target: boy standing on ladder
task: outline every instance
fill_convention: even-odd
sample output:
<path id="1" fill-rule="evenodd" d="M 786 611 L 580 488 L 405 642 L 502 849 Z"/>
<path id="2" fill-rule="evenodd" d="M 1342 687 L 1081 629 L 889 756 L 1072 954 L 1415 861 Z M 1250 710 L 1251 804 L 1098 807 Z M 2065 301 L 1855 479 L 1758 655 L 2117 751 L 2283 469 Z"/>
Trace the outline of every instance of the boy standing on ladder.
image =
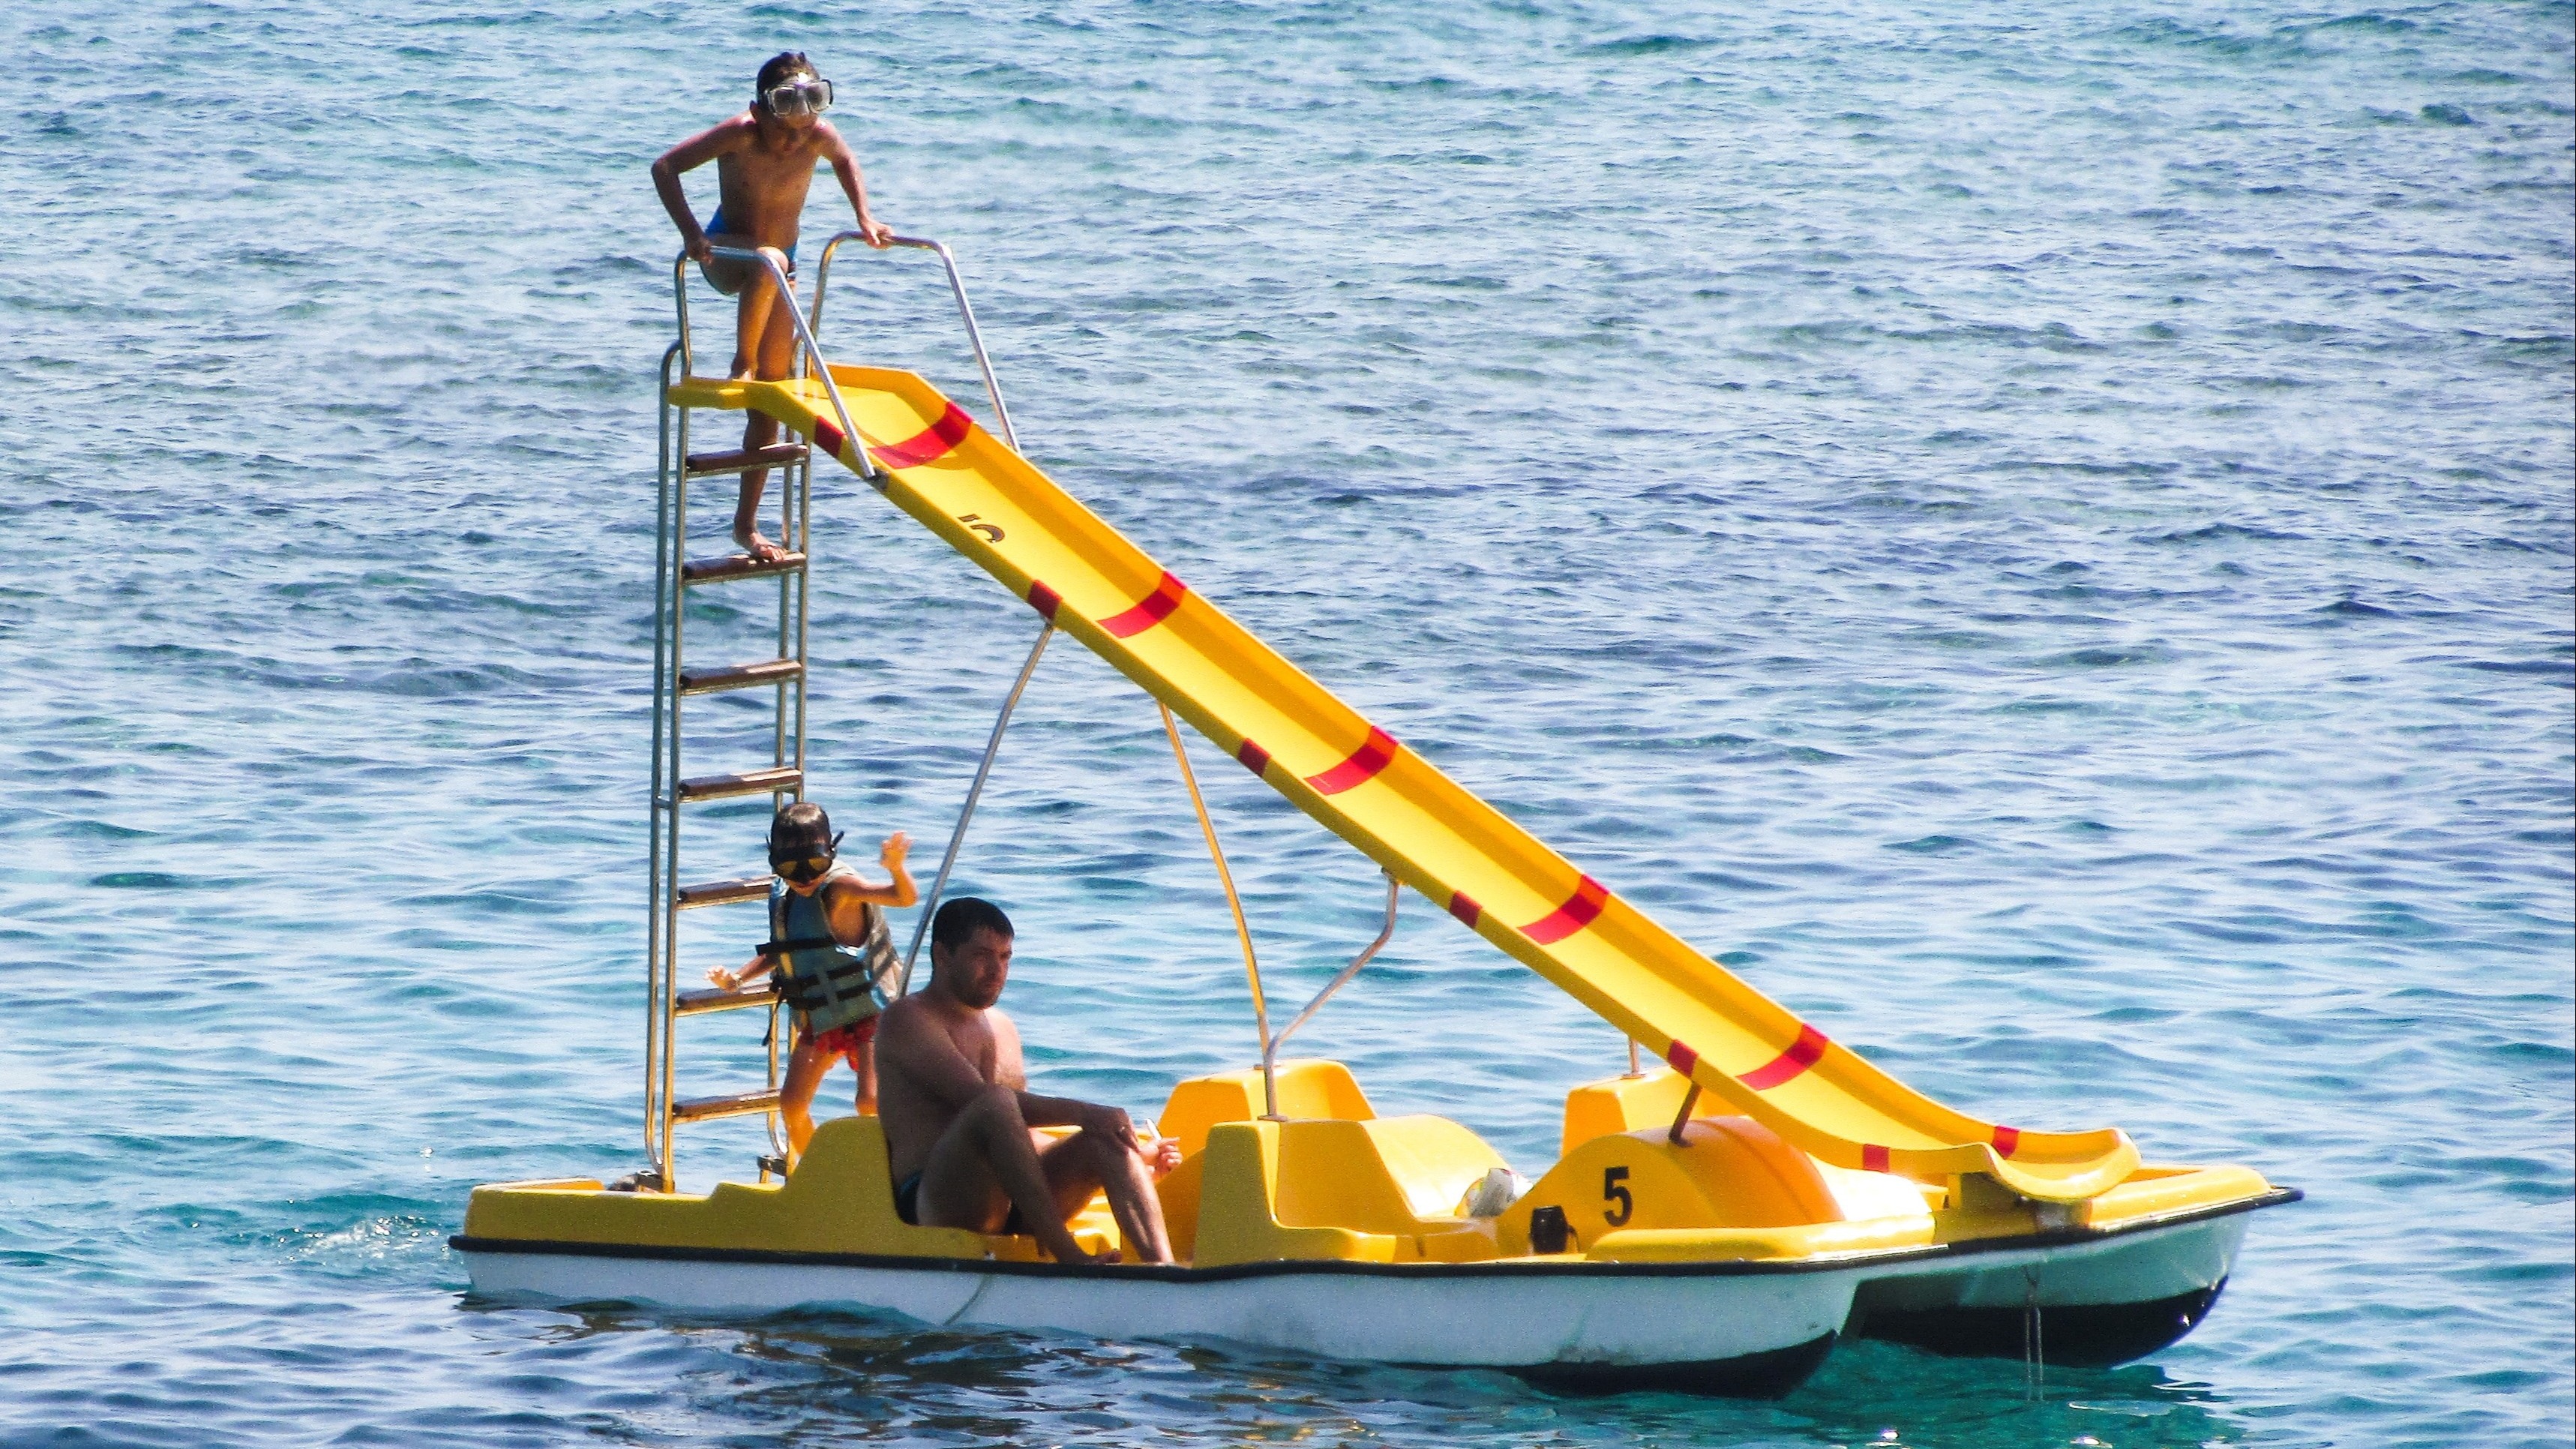
<path id="1" fill-rule="evenodd" d="M 827 160 L 854 209 L 857 229 L 872 247 L 889 246 L 892 233 L 871 215 L 857 161 L 845 140 L 820 114 L 832 104 L 833 89 L 802 52 L 782 52 L 760 66 L 751 108 L 677 144 L 652 164 L 656 191 L 682 236 L 685 250 L 720 294 L 739 297 L 737 346 L 730 375 L 735 379 L 781 380 L 789 375 L 796 345 L 792 294 L 781 294 L 764 266 L 712 257 L 712 247 L 770 247 L 783 252 L 792 279 L 801 213 L 818 160 Z M 756 530 L 756 514 L 768 469 L 746 468 L 731 533 L 735 542 L 763 563 L 782 557 L 783 550 Z M 710 160 L 718 163 L 719 205 L 702 229 L 678 177 Z M 747 418 L 743 447 L 749 453 L 776 441 L 777 422 L 753 410 Z"/>
<path id="2" fill-rule="evenodd" d="M 801 1155 L 815 1128 L 809 1111 L 821 1080 L 836 1059 L 847 1059 L 857 1077 L 856 1108 L 862 1115 L 876 1112 L 875 1033 L 888 990 L 900 968 L 883 909 L 911 907 L 917 900 L 916 886 L 905 867 L 909 837 L 898 831 L 883 842 L 880 859 L 892 878 L 887 885 L 869 884 L 836 857 L 839 840 L 821 806 L 797 801 L 778 812 L 771 826 L 770 857 L 775 877 L 769 901 L 770 940 L 740 970 L 711 969 L 708 980 L 729 991 L 776 970 L 781 996 L 793 1019 L 794 1045 L 778 1104 L 787 1125 L 791 1158 Z"/>

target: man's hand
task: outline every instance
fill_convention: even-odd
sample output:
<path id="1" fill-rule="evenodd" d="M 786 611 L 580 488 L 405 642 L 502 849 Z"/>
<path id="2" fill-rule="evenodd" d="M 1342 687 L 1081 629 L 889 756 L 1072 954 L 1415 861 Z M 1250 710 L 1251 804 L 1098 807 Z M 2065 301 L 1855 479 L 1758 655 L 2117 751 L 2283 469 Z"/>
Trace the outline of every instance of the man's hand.
<path id="1" fill-rule="evenodd" d="M 899 831 L 886 838 L 881 847 L 880 863 L 891 872 L 900 870 L 908 854 L 910 842 L 907 833 Z"/>
<path id="2" fill-rule="evenodd" d="M 703 265 L 709 263 L 712 259 L 713 245 L 710 239 L 702 233 L 695 238 L 684 243 L 684 250 L 692 260 Z"/>
<path id="3" fill-rule="evenodd" d="M 881 249 L 888 247 L 892 244 L 893 235 L 890 229 L 871 217 L 863 216 L 858 219 L 858 229 L 868 245 Z"/>
<path id="4" fill-rule="evenodd" d="M 1167 1176 L 1179 1166 L 1182 1160 L 1182 1151 L 1177 1139 L 1157 1138 L 1151 1151 L 1145 1154 L 1149 1168 L 1154 1178 L 1159 1180 Z"/>

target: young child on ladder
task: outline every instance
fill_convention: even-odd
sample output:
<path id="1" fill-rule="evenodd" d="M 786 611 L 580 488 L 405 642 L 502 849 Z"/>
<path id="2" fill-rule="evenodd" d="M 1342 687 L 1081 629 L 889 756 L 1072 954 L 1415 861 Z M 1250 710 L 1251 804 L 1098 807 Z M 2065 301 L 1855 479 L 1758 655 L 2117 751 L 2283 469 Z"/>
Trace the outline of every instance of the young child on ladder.
<path id="1" fill-rule="evenodd" d="M 860 169 L 846 141 L 820 114 L 832 104 L 833 89 L 802 52 L 781 52 L 759 68 L 749 109 L 675 145 L 651 165 L 656 191 L 682 236 L 685 250 L 720 294 L 739 297 L 733 379 L 779 380 L 789 375 L 796 343 L 792 293 L 782 294 L 764 266 L 712 256 L 712 247 L 773 247 L 784 253 L 792 280 L 801 213 L 818 160 L 827 160 L 854 209 L 857 231 L 875 248 L 890 245 L 891 234 L 870 212 Z M 732 530 L 735 542 L 764 563 L 782 556 L 781 546 L 757 532 L 756 515 L 768 469 L 745 469 Z M 719 204 L 703 228 L 697 220 L 678 177 L 712 159 L 718 164 Z M 743 449 L 752 452 L 777 440 L 777 422 L 753 410 L 747 417 Z"/>
<path id="2" fill-rule="evenodd" d="M 847 1060 L 857 1077 L 856 1108 L 872 1115 L 877 1101 L 874 1041 L 879 1015 L 900 969 L 883 908 L 915 905 L 918 891 L 905 866 L 909 837 L 899 831 L 884 840 L 879 858 L 892 879 L 885 885 L 870 884 L 836 858 L 839 841 L 822 807 L 799 801 L 780 810 L 772 821 L 769 850 L 774 876 L 769 902 L 769 940 L 740 970 L 711 969 L 708 980 L 729 991 L 776 971 L 782 998 L 793 1019 L 794 1043 L 778 1106 L 788 1130 L 791 1157 L 801 1155 L 814 1130 L 810 1109 L 821 1080 L 836 1060 Z"/>

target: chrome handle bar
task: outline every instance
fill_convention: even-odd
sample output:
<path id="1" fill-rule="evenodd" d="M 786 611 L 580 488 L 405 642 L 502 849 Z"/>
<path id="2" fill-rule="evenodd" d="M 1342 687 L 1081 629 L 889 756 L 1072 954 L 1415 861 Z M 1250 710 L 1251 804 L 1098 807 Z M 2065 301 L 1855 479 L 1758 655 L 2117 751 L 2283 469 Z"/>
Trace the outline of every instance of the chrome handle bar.
<path id="1" fill-rule="evenodd" d="M 877 465 L 848 413 L 845 402 L 805 315 L 791 304 L 786 310 L 812 367 L 812 373 L 821 379 L 843 435 L 857 455 L 861 477 L 882 490 L 889 478 Z M 795 296 L 784 253 L 772 247 L 745 248 L 717 246 L 711 248 L 712 259 L 754 262 L 765 268 L 785 298 Z M 692 375 L 685 267 L 691 260 L 684 251 L 675 262 L 675 278 L 683 374 Z"/>
<path id="2" fill-rule="evenodd" d="M 971 346 L 993 405 L 996 420 L 1005 442 L 1017 452 L 1016 435 L 963 284 L 961 272 L 949 247 L 938 240 L 892 235 L 887 245 L 931 251 L 941 260 Z M 843 231 L 834 235 L 824 246 L 818 266 L 816 291 L 812 306 L 811 330 L 819 331 L 831 265 L 838 248 L 845 242 L 866 239 L 858 231 Z"/>

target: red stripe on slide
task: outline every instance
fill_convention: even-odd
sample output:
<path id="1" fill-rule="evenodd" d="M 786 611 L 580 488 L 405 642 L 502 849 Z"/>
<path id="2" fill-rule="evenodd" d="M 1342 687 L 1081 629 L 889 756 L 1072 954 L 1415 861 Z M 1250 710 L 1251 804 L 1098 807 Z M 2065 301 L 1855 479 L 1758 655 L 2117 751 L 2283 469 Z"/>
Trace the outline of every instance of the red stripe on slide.
<path id="1" fill-rule="evenodd" d="M 2008 1159 L 2012 1157 L 2016 1151 L 2021 1134 L 2018 1129 L 2008 1126 L 1998 1125 L 1993 1129 L 1992 1144 L 2000 1155 Z"/>
<path id="2" fill-rule="evenodd" d="M 1345 760 L 1328 771 L 1307 778 L 1306 783 L 1320 794 L 1331 795 L 1345 791 L 1371 779 L 1392 760 L 1398 748 L 1397 742 L 1383 731 L 1372 727 L 1365 742 Z"/>
<path id="3" fill-rule="evenodd" d="M 1028 603 L 1050 622 L 1054 621 L 1062 602 L 1058 594 L 1040 581 L 1032 580 L 1027 597 Z"/>
<path id="4" fill-rule="evenodd" d="M 845 435 L 830 421 L 817 418 L 814 427 L 814 441 L 836 460 L 841 458 L 846 441 Z"/>
<path id="5" fill-rule="evenodd" d="M 1886 1146 L 1874 1144 L 1862 1144 L 1862 1162 L 1864 1170 L 1876 1172 L 1885 1172 L 1889 1170 L 1890 1149 Z"/>
<path id="6" fill-rule="evenodd" d="M 1775 1059 L 1754 1071 L 1738 1078 L 1742 1085 L 1757 1091 L 1768 1090 L 1794 1079 L 1820 1058 L 1829 1044 L 1828 1039 L 1811 1025 L 1802 1024 L 1798 1038 Z"/>
<path id="7" fill-rule="evenodd" d="M 1665 1060 L 1676 1071 L 1685 1076 L 1690 1076 L 1699 1059 L 1698 1053 L 1676 1038 L 1664 1053 Z"/>
<path id="8" fill-rule="evenodd" d="M 1125 638 L 1141 632 L 1166 618 L 1177 608 L 1188 589 L 1184 583 L 1167 571 L 1163 573 L 1155 591 L 1130 609 L 1100 621 L 1100 627 L 1114 637 Z"/>
<path id="9" fill-rule="evenodd" d="M 1272 757 L 1247 736 L 1238 747 L 1235 756 L 1239 762 L 1258 776 L 1265 775 Z"/>
<path id="10" fill-rule="evenodd" d="M 965 439 L 973 425 L 972 418 L 951 401 L 942 416 L 921 433 L 900 442 L 874 447 L 869 450 L 879 463 L 889 468 L 900 469 L 920 466 L 945 455 Z"/>
<path id="11" fill-rule="evenodd" d="M 1481 906 L 1462 891 L 1454 891 L 1448 906 L 1449 913 L 1471 928 L 1475 927 L 1481 915 Z"/>
<path id="12" fill-rule="evenodd" d="M 1589 924 L 1599 916 L 1609 895 L 1606 889 L 1587 875 L 1583 875 L 1573 896 L 1549 915 L 1522 928 L 1524 934 L 1537 943 L 1550 944 L 1568 937 Z"/>

